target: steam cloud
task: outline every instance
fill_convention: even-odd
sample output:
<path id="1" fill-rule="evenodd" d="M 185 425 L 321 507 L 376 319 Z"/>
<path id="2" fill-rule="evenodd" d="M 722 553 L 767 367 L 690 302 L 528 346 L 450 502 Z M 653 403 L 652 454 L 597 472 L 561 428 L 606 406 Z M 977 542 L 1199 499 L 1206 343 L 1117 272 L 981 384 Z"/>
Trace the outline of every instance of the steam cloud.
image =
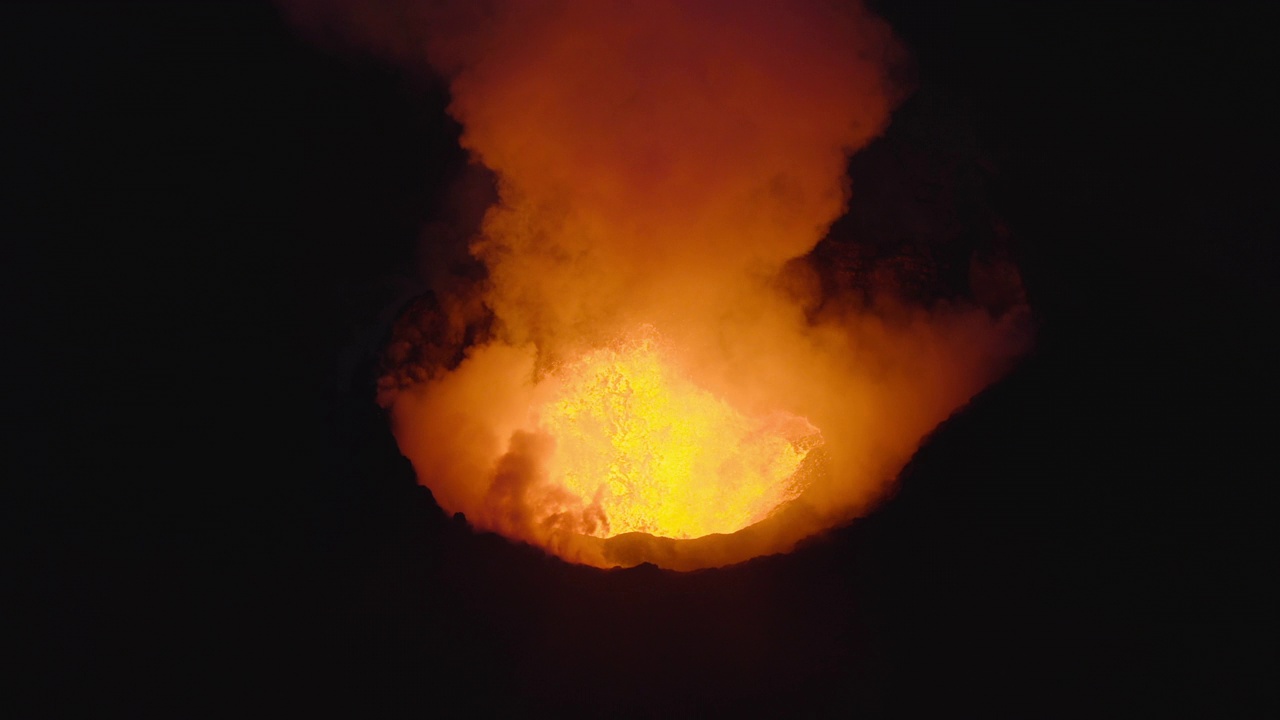
<path id="1" fill-rule="evenodd" d="M 452 114 L 463 126 L 462 144 L 497 177 L 499 200 L 487 213 L 470 251 L 489 271 L 486 281 L 437 288 L 438 303 L 408 318 L 418 339 L 392 348 L 379 399 L 390 411 L 399 445 L 446 512 L 462 511 L 474 525 L 546 547 L 566 558 L 600 566 L 646 561 L 683 569 L 737 562 L 761 553 L 788 551 L 799 539 L 864 513 L 930 430 L 1003 372 L 1027 344 L 1024 307 L 998 314 L 960 303 L 873 311 L 858 298 L 833 296 L 805 257 L 848 206 L 848 156 L 882 132 L 904 91 L 888 79 L 905 56 L 888 27 L 856 3 L 674 0 L 435 3 L 285 2 L 299 26 L 374 49 L 413 67 L 429 67 L 450 81 Z M 744 532 L 679 543 L 641 536 L 606 542 L 580 535 L 589 519 L 560 516 L 538 520 L 527 508 L 545 486 L 542 467 L 552 444 L 527 428 L 529 410 L 546 393 L 540 381 L 554 364 L 641 325 L 653 324 L 681 354 L 697 383 L 750 412 L 786 408 L 822 429 L 827 468 L 787 510 Z"/>

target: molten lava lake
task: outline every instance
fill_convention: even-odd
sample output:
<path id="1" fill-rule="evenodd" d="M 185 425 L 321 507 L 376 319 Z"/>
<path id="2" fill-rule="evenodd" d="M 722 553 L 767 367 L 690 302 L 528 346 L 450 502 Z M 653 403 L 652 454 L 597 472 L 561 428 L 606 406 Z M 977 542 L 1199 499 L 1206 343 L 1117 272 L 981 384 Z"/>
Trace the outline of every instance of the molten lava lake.
<path id="1" fill-rule="evenodd" d="M 533 503 L 544 522 L 562 512 L 579 516 L 583 533 L 602 539 L 636 531 L 663 538 L 686 539 L 735 532 L 763 520 L 804 490 L 806 475 L 800 471 L 809 452 L 821 443 L 821 432 L 804 418 L 781 410 L 756 416 L 743 413 L 681 374 L 657 338 L 652 335 L 592 351 L 559 367 L 549 381 L 553 396 L 536 411 L 536 426 L 554 441 L 546 468 L 546 484 Z"/>
<path id="2" fill-rule="evenodd" d="M 538 546 L 567 560 L 600 567 L 627 566 L 650 562 L 673 569 L 692 569 L 742 561 L 777 546 L 779 520 L 823 471 L 822 432 L 810 420 L 788 409 L 743 408 L 696 383 L 675 350 L 649 325 L 610 342 L 557 360 L 535 372 L 526 353 L 501 346 L 474 348 L 460 367 L 411 393 L 416 402 L 398 401 L 394 415 L 398 441 L 446 512 L 463 514 L 474 527 Z"/>

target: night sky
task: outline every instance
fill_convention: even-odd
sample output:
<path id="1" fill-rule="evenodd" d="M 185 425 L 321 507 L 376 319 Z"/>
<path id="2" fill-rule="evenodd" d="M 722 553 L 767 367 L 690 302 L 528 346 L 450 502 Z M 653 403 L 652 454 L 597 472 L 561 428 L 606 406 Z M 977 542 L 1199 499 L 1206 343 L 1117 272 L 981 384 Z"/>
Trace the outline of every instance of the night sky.
<path id="1" fill-rule="evenodd" d="M 872 3 L 916 54 L 918 88 L 883 142 L 852 163 L 854 178 L 911 193 L 938 178 L 895 175 L 890 147 L 964 144 L 987 165 L 981 202 L 1012 228 L 1013 247 L 1040 330 L 1035 352 L 930 436 L 902 475 L 898 493 L 869 516 L 783 555 L 720 570 L 674 575 L 649 566 L 606 572 L 565 563 L 446 518 L 400 454 L 373 397 L 377 353 L 395 316 L 447 253 L 421 248 L 424 227 L 461 245 L 483 206 L 459 188 L 468 171 L 442 83 L 397 71 L 375 58 L 319 48 L 300 39 L 268 4 L 6 4 L 0 14 L 6 85 L 3 273 L 7 516 L 4 604 L 14 718 L 121 707 L 138 716 L 227 711 L 385 711 L 577 716 L 768 715 L 976 716 L 1121 715 L 1257 716 L 1273 697 L 1274 641 L 1266 594 L 1265 495 L 1274 473 L 1267 383 L 1275 274 L 1275 133 L 1263 109 L 1274 90 L 1274 40 L 1259 7 L 1233 3 L 883 2 Z"/>

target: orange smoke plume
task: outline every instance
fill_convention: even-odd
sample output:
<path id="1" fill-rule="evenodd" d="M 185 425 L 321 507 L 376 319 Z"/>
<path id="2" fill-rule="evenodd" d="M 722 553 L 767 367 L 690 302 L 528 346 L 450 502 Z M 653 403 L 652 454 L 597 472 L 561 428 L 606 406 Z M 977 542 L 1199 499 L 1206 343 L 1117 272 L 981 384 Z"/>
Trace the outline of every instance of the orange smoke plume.
<path id="1" fill-rule="evenodd" d="M 390 412 L 399 445 L 446 512 L 462 512 L 474 526 L 538 545 L 569 560 L 605 567 L 650 562 L 677 569 L 717 566 L 790 549 L 799 540 L 865 512 L 931 429 L 1001 373 L 1025 346 L 1022 307 L 996 315 L 964 304 L 870 312 L 861 302 L 825 291 L 807 255 L 848 205 L 848 157 L 883 131 L 902 93 L 888 78 L 904 56 L 888 27 L 856 3 L 675 0 L 358 4 L 333 1 L 285 6 L 312 30 L 337 28 L 405 62 L 428 64 L 450 80 L 451 113 L 463 126 L 462 144 L 496 175 L 499 197 L 470 248 L 489 273 L 475 293 L 450 291 L 414 319 L 421 352 L 394 346 L 378 399 Z"/>

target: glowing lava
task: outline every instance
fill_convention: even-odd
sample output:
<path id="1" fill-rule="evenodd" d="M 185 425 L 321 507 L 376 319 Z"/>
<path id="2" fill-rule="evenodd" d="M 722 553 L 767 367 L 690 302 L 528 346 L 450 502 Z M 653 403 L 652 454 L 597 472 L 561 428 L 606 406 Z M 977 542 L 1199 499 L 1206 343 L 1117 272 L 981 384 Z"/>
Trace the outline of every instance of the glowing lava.
<path id="1" fill-rule="evenodd" d="M 598 349 L 559 369 L 557 393 L 540 411 L 540 429 L 555 438 L 555 448 L 548 465 L 548 480 L 581 503 L 588 533 L 603 538 L 633 531 L 680 539 L 732 533 L 761 520 L 804 489 L 798 470 L 808 451 L 822 442 L 819 431 L 803 418 L 783 412 L 753 417 L 742 413 L 680 374 L 655 335 L 649 332 L 611 347 Z"/>
<path id="2" fill-rule="evenodd" d="M 542 548 L 564 560 L 605 568 L 650 563 L 676 571 L 718 567 L 792 550 L 801 540 L 862 515 L 883 497 L 924 436 L 1002 374 L 1028 346 L 1030 316 L 1021 302 L 997 310 L 945 288 L 940 302 L 915 303 L 863 259 L 866 249 L 945 242 L 947 258 L 970 242 L 967 219 L 899 227 L 871 218 L 865 240 L 834 236 L 816 252 L 834 221 L 850 209 L 849 156 L 886 130 L 912 65 L 889 27 L 856 0 L 461 2 L 292 1 L 289 12 L 327 37 L 328 33 L 449 80 L 449 109 L 470 159 L 492 173 L 458 185 L 459 210 L 497 194 L 477 226 L 424 231 L 423 266 L 431 292 L 396 325 L 379 380 L 378 403 L 388 411 L 399 447 L 445 513 L 463 515 L 471 527 Z M 595 343 L 639 322 L 650 322 L 668 335 L 641 331 L 600 349 Z M 970 216 L 948 200 L 939 205 L 939 219 Z M 930 283 L 939 268 L 919 267 L 922 286 Z M 473 232 L 464 258 L 456 232 Z"/>

